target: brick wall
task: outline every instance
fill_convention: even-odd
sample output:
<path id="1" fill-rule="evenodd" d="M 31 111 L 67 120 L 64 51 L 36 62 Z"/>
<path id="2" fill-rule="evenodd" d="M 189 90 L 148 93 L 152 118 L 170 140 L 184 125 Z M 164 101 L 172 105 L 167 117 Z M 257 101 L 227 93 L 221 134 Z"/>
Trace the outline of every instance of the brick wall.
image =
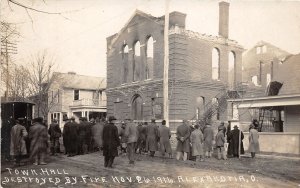
<path id="1" fill-rule="evenodd" d="M 153 104 L 157 104 L 162 105 L 163 101 L 162 94 L 163 62 L 164 58 L 163 25 L 153 20 L 136 15 L 124 29 L 117 35 L 107 38 L 108 47 L 107 58 L 107 109 L 108 115 L 114 115 L 119 119 L 130 118 L 132 109 L 131 103 L 135 95 L 140 95 L 143 101 L 143 116 L 144 120 L 148 121 L 153 117 L 152 110 Z M 182 32 L 176 32 L 169 35 L 169 91 L 170 107 L 169 116 L 171 121 L 170 127 L 174 130 L 182 119 L 191 119 L 195 118 L 197 103 L 197 97 L 201 96 L 205 98 L 206 103 L 210 102 L 217 94 L 227 89 L 228 83 L 228 57 L 231 50 L 235 55 L 235 79 L 236 83 L 240 81 L 242 77 L 241 73 L 242 65 L 242 47 L 229 40 L 221 38 L 208 36 L 201 38 L 190 36 L 186 33 Z M 154 40 L 153 75 L 153 79 L 149 80 L 145 80 L 146 49 L 145 49 L 147 38 L 150 34 Z M 142 56 L 137 60 L 140 64 L 139 68 L 140 76 L 136 82 L 132 82 L 132 65 L 134 54 L 133 49 L 136 41 L 140 42 L 141 46 L 140 51 Z M 212 52 L 213 48 L 218 48 L 220 52 L 220 80 L 212 80 Z M 127 43 L 129 49 L 128 58 L 128 78 L 124 84 L 122 81 L 123 75 L 122 46 Z M 227 109 L 220 116 L 220 120 L 227 120 Z M 173 20 L 175 26 L 177 22 Z"/>

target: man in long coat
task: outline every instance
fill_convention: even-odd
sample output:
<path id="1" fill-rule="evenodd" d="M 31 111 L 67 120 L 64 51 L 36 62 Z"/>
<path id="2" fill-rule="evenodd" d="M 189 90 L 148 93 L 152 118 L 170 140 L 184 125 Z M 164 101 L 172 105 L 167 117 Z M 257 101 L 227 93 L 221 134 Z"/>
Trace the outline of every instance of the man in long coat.
<path id="1" fill-rule="evenodd" d="M 84 152 L 87 153 L 91 152 L 92 150 L 92 128 L 93 124 L 92 122 L 88 122 L 86 117 L 83 119 L 85 123 L 85 143 Z"/>
<path id="2" fill-rule="evenodd" d="M 219 127 L 218 130 L 218 132 L 216 136 L 216 145 L 218 158 L 220 161 L 221 157 L 221 153 L 224 160 L 226 160 L 227 159 L 224 146 L 225 142 L 224 129 L 221 127 Z"/>
<path id="3" fill-rule="evenodd" d="M 117 126 L 118 130 L 118 134 L 121 139 L 120 138 L 121 148 L 121 153 L 123 154 L 127 152 L 126 149 L 127 151 L 127 137 L 125 135 L 126 124 L 124 121 L 121 123 L 122 124 Z"/>
<path id="4" fill-rule="evenodd" d="M 214 137 L 214 133 L 212 128 L 210 124 L 209 125 L 208 123 L 204 129 L 204 134 L 203 132 L 204 138 L 204 144 L 205 156 L 210 158 L 212 155 L 212 150 Z"/>
<path id="5" fill-rule="evenodd" d="M 75 121 L 75 118 L 73 117 L 71 117 L 71 121 L 67 122 L 64 127 L 63 133 L 63 137 L 67 153 L 68 153 L 68 157 L 71 157 L 76 155 L 77 154 L 78 144 L 78 125 Z"/>
<path id="6" fill-rule="evenodd" d="M 71 119 L 65 119 L 65 122 L 62 135 L 63 135 L 63 143 L 65 150 L 65 154 L 69 155 L 70 153 L 70 146 L 71 142 L 68 135 L 69 135 L 69 130 L 71 125 L 70 121 L 71 123 Z"/>
<path id="7" fill-rule="evenodd" d="M 128 120 L 127 123 L 125 130 L 125 135 L 127 138 L 127 151 L 129 162 L 129 164 L 134 164 L 135 158 L 135 151 L 136 145 L 138 138 L 138 133 L 137 126 L 133 122 L 132 120 Z"/>
<path id="8" fill-rule="evenodd" d="M 252 124 L 250 125 L 249 136 L 249 152 L 251 153 L 251 157 L 254 158 L 256 153 L 260 151 L 259 144 L 259 140 L 258 142 L 259 137 L 258 132 L 256 129 L 254 124 Z"/>
<path id="9" fill-rule="evenodd" d="M 103 137 L 102 139 L 103 134 L 103 130 L 105 123 L 104 119 L 102 119 L 96 118 L 96 123 L 92 128 L 92 133 L 95 145 L 101 150 L 102 150 L 103 146 Z"/>
<path id="10" fill-rule="evenodd" d="M 104 160 L 104 166 L 112 168 L 112 166 L 114 159 L 118 154 L 118 147 L 120 144 L 119 136 L 117 127 L 114 125 L 113 121 L 117 119 L 113 116 L 110 116 L 109 119 L 109 123 L 104 127 L 103 132 L 103 155 L 105 159 Z"/>
<path id="11" fill-rule="evenodd" d="M 78 152 L 77 154 L 81 155 L 85 153 L 87 149 L 86 146 L 87 148 L 86 141 L 86 132 L 87 122 L 86 122 L 84 117 L 79 118 L 80 122 L 77 126 L 78 126 L 78 147 L 77 152 Z"/>
<path id="12" fill-rule="evenodd" d="M 243 132 L 239 130 L 237 125 L 235 125 L 234 128 L 230 133 L 228 137 L 229 143 L 228 151 L 228 155 L 233 155 L 233 157 L 239 157 L 239 154 L 244 154 L 243 140 L 244 138 Z M 240 141 L 240 145 L 239 147 L 239 143 Z M 240 147 L 240 152 L 239 150 Z"/>
<path id="13" fill-rule="evenodd" d="M 58 151 L 59 147 L 59 139 L 62 133 L 58 123 L 56 119 L 53 119 L 52 124 L 51 122 L 50 126 L 48 130 L 48 134 L 50 135 L 50 143 L 51 145 L 50 144 L 51 155 L 56 155 L 54 154 Z"/>
<path id="14" fill-rule="evenodd" d="M 20 165 L 21 158 L 25 155 L 27 154 L 27 150 L 26 146 L 25 137 L 27 137 L 28 134 L 25 127 L 22 125 L 21 125 L 23 122 L 23 118 L 18 118 L 20 119 L 16 120 L 16 125 L 13 126 L 11 130 L 11 138 L 10 151 L 10 155 L 16 158 L 16 165 Z"/>
<path id="15" fill-rule="evenodd" d="M 48 144 L 48 136 L 47 129 L 43 124 L 43 119 L 39 117 L 39 118 L 34 119 L 33 124 L 30 128 L 29 131 L 29 139 L 31 140 L 30 149 L 30 159 L 35 159 L 34 165 L 44 165 L 46 164 L 45 161 L 44 161 L 47 150 Z"/>
<path id="16" fill-rule="evenodd" d="M 204 140 L 202 130 L 201 132 L 200 127 L 197 123 L 194 128 L 196 129 L 191 133 L 190 139 L 192 146 L 192 156 L 195 157 L 196 157 L 196 161 L 204 161 L 203 156 L 204 152 L 203 151 L 203 142 Z"/>
<path id="17" fill-rule="evenodd" d="M 171 136 L 171 132 L 169 128 L 167 127 L 166 126 L 166 122 L 167 121 L 163 120 L 161 125 L 158 130 L 158 134 L 160 145 L 160 150 L 163 157 L 165 154 L 165 152 L 169 154 L 169 158 L 173 157 L 172 156 L 172 151 L 170 141 Z"/>
<path id="18" fill-rule="evenodd" d="M 139 125 L 137 127 L 139 134 L 137 135 L 139 135 L 137 143 L 137 152 L 141 154 L 142 151 L 145 151 L 146 135 L 146 127 L 141 123 L 139 123 Z M 145 125 L 147 123 L 146 121 Z"/>
<path id="19" fill-rule="evenodd" d="M 179 160 L 183 157 L 183 160 L 186 161 L 187 159 L 188 154 L 190 151 L 190 139 L 189 141 L 190 133 L 190 129 L 187 120 L 183 120 L 183 124 L 177 127 L 177 133 L 176 131 L 177 139 L 177 149 L 176 147 L 177 154 L 176 159 Z"/>
<path id="20" fill-rule="evenodd" d="M 150 156 L 153 157 L 154 157 L 155 151 L 157 151 L 158 145 L 157 146 L 158 130 L 154 119 L 152 119 L 151 122 L 151 124 L 147 126 L 146 131 L 147 138 L 146 139 L 146 151 L 150 151 Z"/>

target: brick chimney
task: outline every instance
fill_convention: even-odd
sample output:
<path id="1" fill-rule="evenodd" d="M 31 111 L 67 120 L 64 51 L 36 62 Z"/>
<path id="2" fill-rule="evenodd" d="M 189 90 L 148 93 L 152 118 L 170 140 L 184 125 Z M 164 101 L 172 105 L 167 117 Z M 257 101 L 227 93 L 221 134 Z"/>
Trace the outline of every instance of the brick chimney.
<path id="1" fill-rule="evenodd" d="M 173 26 L 177 25 L 178 27 L 185 28 L 185 24 L 186 14 L 180 12 L 174 11 L 170 13 L 169 14 L 169 27 L 171 28 Z"/>
<path id="2" fill-rule="evenodd" d="M 222 1 L 222 2 L 219 3 L 219 36 L 221 36 L 225 38 L 228 38 L 229 28 L 229 5 L 231 5 L 227 2 Z"/>

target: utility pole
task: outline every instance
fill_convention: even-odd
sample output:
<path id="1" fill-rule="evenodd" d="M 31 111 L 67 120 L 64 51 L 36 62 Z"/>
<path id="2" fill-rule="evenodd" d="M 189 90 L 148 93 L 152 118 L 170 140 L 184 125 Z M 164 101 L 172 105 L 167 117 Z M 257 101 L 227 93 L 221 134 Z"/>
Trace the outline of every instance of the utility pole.
<path id="1" fill-rule="evenodd" d="M 163 84 L 163 108 L 164 120 L 166 120 L 166 126 L 169 127 L 169 106 L 168 87 L 168 82 L 169 78 L 168 74 L 169 68 L 169 0 L 165 0 L 165 16 L 164 35 L 164 65 Z"/>
<path id="2" fill-rule="evenodd" d="M 5 100 L 8 101 L 8 97 L 10 94 L 10 73 L 9 68 L 10 70 L 9 63 L 9 55 L 12 54 L 17 54 L 17 50 L 16 43 L 11 40 L 15 38 L 15 37 L 19 35 L 16 30 L 16 28 L 12 28 L 12 24 L 3 22 L 1 22 L 1 55 L 4 55 L 5 57 L 6 69 L 6 80 L 5 78 L 6 83 Z M 5 64 L 1 62 L 2 66 L 3 65 Z"/>

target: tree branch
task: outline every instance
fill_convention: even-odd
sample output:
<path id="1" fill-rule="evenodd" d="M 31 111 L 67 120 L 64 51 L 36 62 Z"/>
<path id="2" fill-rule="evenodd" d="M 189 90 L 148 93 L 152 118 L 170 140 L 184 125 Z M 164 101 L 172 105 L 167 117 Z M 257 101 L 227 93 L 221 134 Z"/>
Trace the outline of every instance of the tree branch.
<path id="1" fill-rule="evenodd" d="M 10 2 L 14 4 L 24 8 L 27 9 L 37 12 L 41 13 L 50 14 L 54 14 L 59 15 L 63 13 L 61 12 L 50 12 L 36 9 L 22 4 L 14 0 L 7 0 Z"/>

